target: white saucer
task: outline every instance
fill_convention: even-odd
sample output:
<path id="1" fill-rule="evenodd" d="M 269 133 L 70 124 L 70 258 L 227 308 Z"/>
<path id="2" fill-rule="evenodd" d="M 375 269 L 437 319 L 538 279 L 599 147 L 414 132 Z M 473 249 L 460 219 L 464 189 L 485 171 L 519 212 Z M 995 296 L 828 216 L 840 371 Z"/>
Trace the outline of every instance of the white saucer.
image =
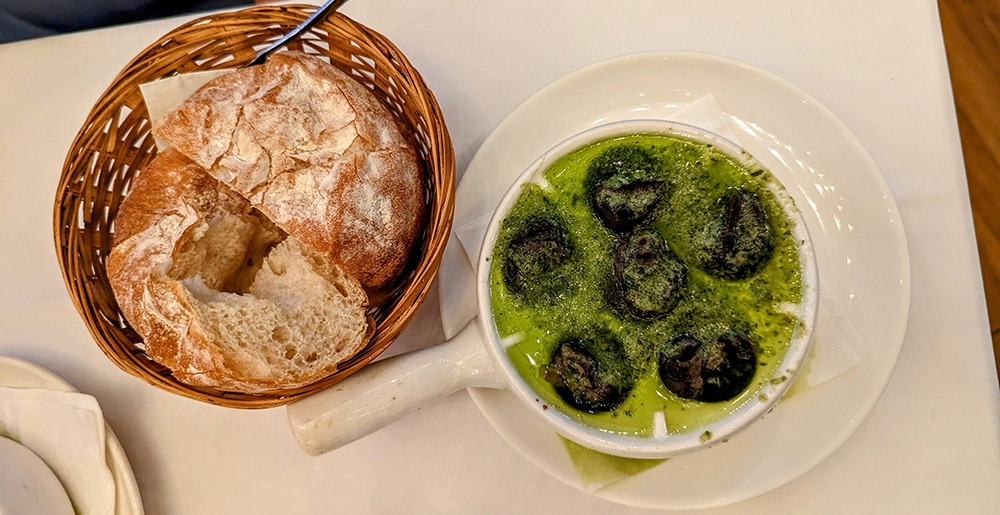
<path id="1" fill-rule="evenodd" d="M 106 424 L 106 453 L 108 466 L 115 481 L 116 493 L 116 515 L 142 515 L 144 512 L 137 483 L 126 455 L 120 443 L 109 425 Z M 59 391 L 72 392 L 77 391 L 73 386 L 58 376 L 36 365 L 11 358 L 0 356 L 0 386 L 19 388 L 41 388 Z"/>
<path id="2" fill-rule="evenodd" d="M 0 469 L 0 514 L 36 513 L 45 514 L 65 514 L 72 515 L 74 511 L 66 491 L 55 474 L 44 461 L 30 449 L 11 439 L 0 437 L 0 461 L 3 465 Z"/>
<path id="3" fill-rule="evenodd" d="M 822 297 L 837 308 L 838 323 L 817 328 L 816 342 L 852 340 L 865 350 L 862 362 L 844 373 L 781 402 L 769 415 L 724 445 L 672 459 L 646 471 L 601 488 L 593 494 L 621 503 L 654 508 L 688 509 L 724 505 L 757 496 L 796 479 L 833 453 L 860 425 L 873 408 L 888 381 L 902 345 L 909 308 L 909 262 L 903 228 L 892 196 L 877 166 L 849 129 L 819 102 L 782 79 L 739 62 L 702 54 L 667 52 L 625 56 L 578 70 L 543 88 L 508 115 L 481 146 L 465 172 L 456 194 L 455 228 L 490 213 L 516 175 L 553 144 L 584 129 L 612 121 L 636 118 L 664 118 L 694 100 L 712 94 L 739 134 L 741 145 L 770 169 L 786 187 L 802 211 L 816 248 Z M 587 490 L 556 434 L 506 390 L 470 389 L 471 396 L 484 415 L 507 441 L 536 465 L 567 484 Z M 442 282 L 461 283 L 464 269 L 441 267 Z"/>

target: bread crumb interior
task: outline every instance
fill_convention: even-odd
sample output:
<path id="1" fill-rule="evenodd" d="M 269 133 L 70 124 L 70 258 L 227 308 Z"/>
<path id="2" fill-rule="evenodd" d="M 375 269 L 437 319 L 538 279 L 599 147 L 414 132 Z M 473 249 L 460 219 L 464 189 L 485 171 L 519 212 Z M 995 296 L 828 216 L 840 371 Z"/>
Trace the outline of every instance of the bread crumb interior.
<path id="1" fill-rule="evenodd" d="M 173 264 L 168 272 L 170 278 L 179 281 L 199 275 L 208 288 L 214 291 L 241 294 L 247 293 L 265 258 L 272 248 L 284 240 L 288 235 L 258 211 L 254 209 L 247 213 L 227 213 L 203 220 L 187 229 L 178 241 L 173 254 Z"/>

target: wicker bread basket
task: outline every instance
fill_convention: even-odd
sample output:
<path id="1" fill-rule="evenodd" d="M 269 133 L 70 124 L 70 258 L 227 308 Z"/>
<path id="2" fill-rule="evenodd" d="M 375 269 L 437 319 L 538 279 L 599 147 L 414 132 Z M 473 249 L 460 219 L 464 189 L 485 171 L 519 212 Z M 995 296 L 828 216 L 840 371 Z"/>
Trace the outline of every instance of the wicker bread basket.
<path id="1" fill-rule="evenodd" d="M 237 408 L 263 408 L 284 404 L 331 386 L 369 363 L 390 345 L 404 329 L 431 288 L 450 232 L 454 205 L 454 152 L 439 106 L 423 80 L 401 52 L 388 39 L 340 14 L 331 16 L 298 39 L 288 48 L 327 56 L 333 64 L 373 90 L 404 126 L 411 129 L 426 173 L 428 225 L 405 278 L 383 305 L 370 311 L 377 325 L 374 334 L 360 353 L 341 365 L 336 373 L 305 387 L 251 394 L 188 386 L 174 379 L 169 370 L 145 356 L 142 339 L 122 316 L 106 277 L 105 261 L 113 242 L 115 214 L 134 176 L 142 171 L 156 153 L 149 117 L 138 85 L 182 73 L 221 68 L 236 68 L 252 59 L 255 53 L 305 19 L 316 7 L 295 5 L 258 7 L 200 18 L 171 31 L 132 60 L 118 75 L 96 103 L 68 152 L 55 200 L 54 225 L 56 249 L 67 288 L 84 321 L 103 352 L 120 368 L 160 388 L 205 402 Z"/>

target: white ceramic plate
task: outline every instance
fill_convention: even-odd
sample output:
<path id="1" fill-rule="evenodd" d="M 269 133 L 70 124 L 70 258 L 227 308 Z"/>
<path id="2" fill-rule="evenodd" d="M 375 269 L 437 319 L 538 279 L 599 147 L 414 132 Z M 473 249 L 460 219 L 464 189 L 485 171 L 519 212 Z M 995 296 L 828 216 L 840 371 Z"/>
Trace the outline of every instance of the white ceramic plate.
<path id="1" fill-rule="evenodd" d="M 513 111 L 484 142 L 466 170 L 456 194 L 456 228 L 492 212 L 502 194 L 519 172 L 555 143 L 586 128 L 613 121 L 636 118 L 669 118 L 672 112 L 705 95 L 712 94 L 738 133 L 741 145 L 765 165 L 783 183 L 801 209 L 816 249 L 821 291 L 820 311 L 835 322 L 817 326 L 817 345 L 844 342 L 864 350 L 859 364 L 835 377 L 781 402 L 768 416 L 723 445 L 674 459 L 594 491 L 597 496 L 636 506 L 681 509 L 724 505 L 759 495 L 799 477 L 830 455 L 856 430 L 875 405 L 889 379 L 902 344 L 909 307 L 909 264 L 903 228 L 889 189 L 871 157 L 845 125 L 815 99 L 780 78 L 736 61 L 701 54 L 668 52 L 632 55 L 606 61 L 571 73 L 539 91 Z M 497 431 L 519 451 L 548 473 L 575 487 L 587 489 L 556 434 L 506 390 L 471 389 L 472 398 Z M 463 272 L 442 267 L 442 281 L 456 281 L 455 275 Z"/>
<path id="2" fill-rule="evenodd" d="M 106 424 L 106 453 L 108 466 L 115 481 L 116 493 L 116 515 L 142 515 L 144 512 L 137 483 L 126 455 L 120 443 L 109 425 Z M 0 356 L 0 386 L 19 388 L 42 388 L 59 391 L 73 392 L 77 391 L 73 386 L 58 376 L 36 365 L 15 359 Z"/>
<path id="3" fill-rule="evenodd" d="M 11 439 L 0 437 L 0 461 L 4 466 L 0 468 L 0 514 L 35 513 L 73 515 L 74 511 L 67 493 L 55 474 L 42 459 L 30 449 Z"/>

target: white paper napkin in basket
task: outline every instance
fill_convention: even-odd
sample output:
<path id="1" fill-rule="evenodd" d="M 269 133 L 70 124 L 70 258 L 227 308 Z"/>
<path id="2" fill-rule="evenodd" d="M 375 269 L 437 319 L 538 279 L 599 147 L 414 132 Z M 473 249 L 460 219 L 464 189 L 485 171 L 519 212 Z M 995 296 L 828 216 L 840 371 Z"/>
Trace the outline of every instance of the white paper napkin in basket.
<path id="1" fill-rule="evenodd" d="M 442 267 L 449 267 L 449 273 L 441 275 L 440 299 L 443 329 L 449 339 L 476 316 L 476 266 L 484 235 L 495 208 L 504 192 L 497 191 L 493 205 L 483 207 L 483 211 L 474 216 L 463 218 L 456 212 L 453 235 L 442 261 Z M 866 346 L 832 292 L 833 285 L 824 285 L 821 280 L 817 319 L 813 329 L 814 339 L 810 354 L 794 386 L 785 398 L 829 380 L 858 365 L 867 353 Z M 671 114 L 669 120 L 694 126 L 715 133 L 741 145 L 741 138 L 712 95 L 705 95 Z M 513 171 L 512 182 L 520 171 Z"/>
<path id="2" fill-rule="evenodd" d="M 139 85 L 151 121 L 155 121 L 174 109 L 182 102 L 206 83 L 215 78 L 231 73 L 233 69 L 219 69 L 183 74 Z M 167 146 L 154 137 L 158 150 L 162 150 Z"/>
<path id="3" fill-rule="evenodd" d="M 104 418 L 96 399 L 92 396 L 76 392 L 65 392 L 36 388 L 18 388 L 0 387 L 0 434 L 19 442 L 39 456 L 53 471 L 67 491 L 77 513 L 81 515 L 106 515 L 115 513 L 115 482 L 106 460 L 106 439 Z"/>

